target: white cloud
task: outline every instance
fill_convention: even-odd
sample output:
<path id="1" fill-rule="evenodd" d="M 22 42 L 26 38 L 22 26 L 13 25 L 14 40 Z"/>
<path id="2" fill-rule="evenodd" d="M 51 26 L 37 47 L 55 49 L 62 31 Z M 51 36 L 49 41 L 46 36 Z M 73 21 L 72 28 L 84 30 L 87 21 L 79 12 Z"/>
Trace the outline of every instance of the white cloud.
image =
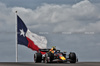
<path id="1" fill-rule="evenodd" d="M 100 16 L 99 18 L 100 15 L 98 11 L 97 10 L 96 6 L 91 3 L 87 0 L 80 2 L 74 5 L 70 8 L 69 9 L 69 10 L 70 11 L 66 10 L 66 13 L 64 13 L 66 16 L 65 15 L 66 19 L 65 17 L 65 22 L 58 25 L 56 26 L 58 27 L 55 27 L 54 31 L 69 31 L 73 32 L 82 31 L 90 31 L 89 27 L 88 29 L 87 26 L 92 28 L 90 29 L 93 31 L 95 31 L 91 29 L 95 28 L 93 29 L 99 29 L 96 27 L 91 27 L 90 24 L 91 23 L 95 24 L 98 20 L 99 22 Z M 68 8 L 66 8 L 67 10 Z M 65 10 L 64 8 L 63 10 Z M 63 11 L 62 13 L 63 15 Z"/>
<path id="2" fill-rule="evenodd" d="M 30 27 L 28 28 L 35 29 L 39 29 L 39 28 L 44 31 L 58 32 L 67 31 L 75 32 L 80 31 L 95 31 L 99 32 L 100 31 L 97 26 L 95 26 L 96 24 L 100 25 L 100 19 L 99 8 L 92 3 L 87 0 L 83 0 L 85 1 L 82 1 L 73 5 L 69 5 L 63 4 L 65 5 L 49 4 L 43 4 L 42 6 L 38 7 L 37 8 L 33 10 L 31 9 L 27 9 L 23 7 L 17 7 L 9 8 L 4 4 L 0 3 L 1 10 L 0 11 L 1 16 L 0 17 L 0 22 L 1 20 L 0 25 L 0 31 L 3 30 L 5 31 L 8 30 L 14 31 L 15 30 L 11 28 L 14 27 L 15 19 L 14 13 L 17 9 L 18 13 L 18 14 L 27 25 L 28 26 Z M 48 28 L 42 28 L 42 26 L 46 26 Z M 2 27 L 5 25 L 6 27 Z M 6 28 L 7 26 L 9 28 Z M 1 29 L 2 28 L 4 29 Z"/>
<path id="3" fill-rule="evenodd" d="M 18 12 L 18 13 L 25 22 L 29 25 L 30 25 L 30 27 L 34 29 L 35 27 L 35 30 L 37 26 L 37 30 L 39 28 L 44 31 L 48 31 L 49 31 L 50 28 L 51 30 L 50 31 L 56 32 L 69 31 L 73 32 L 82 31 L 82 32 L 87 31 L 95 31 L 97 30 L 98 33 L 99 31 L 97 26 L 93 26 L 94 25 L 98 23 L 98 25 L 100 25 L 98 22 L 100 21 L 100 15 L 98 10 L 100 9 L 97 7 L 92 3 L 87 0 L 83 0 L 85 1 L 82 1 L 73 5 L 69 5 L 63 4 L 65 5 L 49 4 L 45 4 L 41 6 L 36 8 L 35 10 L 23 8 L 24 7 L 16 7 L 12 8 L 13 13 L 16 9 Z M 46 28 L 42 28 L 40 27 L 44 25 L 46 25 L 48 29 L 48 30 L 44 29 Z M 95 29 L 96 29 L 96 30 L 92 30 Z M 91 25 L 92 22 L 92 26 Z M 56 25 L 53 25 L 54 24 Z"/>
<path id="4" fill-rule="evenodd" d="M 3 31 L 10 31 L 14 30 L 14 14 L 12 12 L 11 8 L 7 8 L 7 6 L 5 4 L 1 3 L 0 4 L 0 32 Z M 12 27 L 13 27 L 13 28 L 12 29 Z"/>

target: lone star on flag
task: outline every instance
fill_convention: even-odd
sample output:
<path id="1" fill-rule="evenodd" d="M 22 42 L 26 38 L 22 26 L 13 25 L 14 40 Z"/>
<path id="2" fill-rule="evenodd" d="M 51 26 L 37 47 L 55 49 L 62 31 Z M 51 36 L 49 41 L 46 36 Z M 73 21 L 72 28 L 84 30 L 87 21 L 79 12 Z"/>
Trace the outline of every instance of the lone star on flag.
<path id="1" fill-rule="evenodd" d="M 20 35 L 24 35 L 22 36 L 25 37 L 25 33 L 22 28 L 21 30 L 20 28 L 20 33 L 21 31 Z"/>

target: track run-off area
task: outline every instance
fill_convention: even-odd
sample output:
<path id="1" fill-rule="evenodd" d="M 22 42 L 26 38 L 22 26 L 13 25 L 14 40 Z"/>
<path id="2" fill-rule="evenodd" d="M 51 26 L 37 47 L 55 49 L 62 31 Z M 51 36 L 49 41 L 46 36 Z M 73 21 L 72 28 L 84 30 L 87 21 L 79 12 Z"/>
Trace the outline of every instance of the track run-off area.
<path id="1" fill-rule="evenodd" d="M 41 63 L 27 62 L 0 62 L 0 66 L 100 66 L 100 62 L 80 62 L 72 64 L 68 63 Z"/>

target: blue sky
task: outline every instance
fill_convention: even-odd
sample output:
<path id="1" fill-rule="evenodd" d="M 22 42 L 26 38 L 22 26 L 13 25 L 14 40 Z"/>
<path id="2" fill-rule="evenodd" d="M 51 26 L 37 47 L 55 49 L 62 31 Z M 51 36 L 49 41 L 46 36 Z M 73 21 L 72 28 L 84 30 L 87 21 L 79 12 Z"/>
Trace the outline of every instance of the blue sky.
<path id="1" fill-rule="evenodd" d="M 99 10 L 100 4 L 100 0 L 0 0 L 0 38 L 0 62 L 15 62 L 15 12 L 17 9 L 19 15 L 25 23 L 28 28 L 33 32 L 46 37 L 48 41 L 48 47 L 55 46 L 59 49 L 63 51 L 67 51 L 67 53 L 71 52 L 76 52 L 80 62 L 87 61 L 93 61 L 97 62 L 100 61 L 100 51 L 99 53 L 100 47 L 100 8 Z M 33 56 L 35 52 L 28 48 L 24 46 L 20 45 L 18 45 L 18 61 L 21 62 L 33 62 Z"/>

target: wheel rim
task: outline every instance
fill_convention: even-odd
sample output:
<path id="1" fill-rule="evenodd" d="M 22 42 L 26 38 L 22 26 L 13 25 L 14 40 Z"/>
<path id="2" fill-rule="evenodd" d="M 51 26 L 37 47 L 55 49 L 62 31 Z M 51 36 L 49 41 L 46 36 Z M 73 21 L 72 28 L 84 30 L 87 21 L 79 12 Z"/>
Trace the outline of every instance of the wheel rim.
<path id="1" fill-rule="evenodd" d="M 45 63 L 47 63 L 47 58 L 45 58 Z"/>
<path id="2" fill-rule="evenodd" d="M 48 55 L 49 54 L 46 54 L 45 59 L 45 63 L 48 63 L 48 57 L 47 59 Z"/>

